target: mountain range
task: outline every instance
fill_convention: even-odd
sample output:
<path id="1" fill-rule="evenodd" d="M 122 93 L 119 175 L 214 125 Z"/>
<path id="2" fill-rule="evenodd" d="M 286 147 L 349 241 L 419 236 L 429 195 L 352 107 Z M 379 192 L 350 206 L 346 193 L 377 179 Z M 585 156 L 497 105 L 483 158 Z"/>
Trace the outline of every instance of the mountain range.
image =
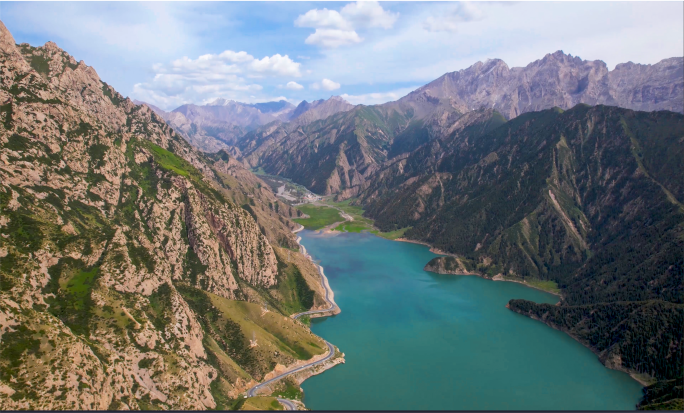
<path id="1" fill-rule="evenodd" d="M 293 124 L 304 125 L 342 111 L 350 110 L 353 106 L 340 97 L 334 96 L 327 100 L 319 100 L 311 102 L 303 101 L 296 107 L 290 103 L 284 100 L 272 102 L 249 104 L 219 98 L 205 105 L 184 104 L 170 112 L 165 111 L 151 104 L 135 100 L 134 103 L 146 105 L 161 117 L 197 149 L 206 152 L 217 152 L 222 149 L 227 149 L 236 144 L 247 132 L 260 126 L 272 123 L 292 122 Z"/>
<path id="2" fill-rule="evenodd" d="M 413 150 L 428 141 L 453 134 L 456 120 L 474 109 L 493 108 L 507 120 L 524 113 L 557 107 L 567 110 L 580 103 L 592 105 L 602 104 L 646 111 L 667 110 L 684 113 L 684 61 L 682 57 L 665 59 L 654 65 L 620 64 L 610 72 L 603 61 L 585 61 L 559 51 L 521 68 L 509 68 L 502 60 L 496 59 L 477 63 L 467 69 L 446 74 L 396 101 L 374 106 L 357 106 L 352 110 L 330 116 L 322 122 L 314 122 L 301 128 L 297 125 L 263 126 L 243 136 L 235 145 L 246 166 L 262 167 L 265 171 L 290 178 L 321 194 L 336 194 L 342 199 L 358 195 L 364 188 L 370 175 L 385 161 Z M 317 165 L 318 172 L 314 177 L 307 169 L 312 164 Z"/>

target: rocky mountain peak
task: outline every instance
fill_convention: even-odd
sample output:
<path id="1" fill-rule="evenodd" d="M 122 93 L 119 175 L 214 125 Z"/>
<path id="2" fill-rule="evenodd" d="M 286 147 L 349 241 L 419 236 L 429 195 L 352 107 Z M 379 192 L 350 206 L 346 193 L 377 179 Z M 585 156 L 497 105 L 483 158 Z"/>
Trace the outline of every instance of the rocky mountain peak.
<path id="1" fill-rule="evenodd" d="M 332 96 L 326 100 L 322 99 L 316 100 L 310 103 L 304 100 L 295 108 L 290 117 L 290 122 L 299 125 L 307 124 L 317 120 L 326 118 L 340 112 L 351 110 L 354 106 L 339 96 Z"/>
<path id="2" fill-rule="evenodd" d="M 217 98 L 212 101 L 202 106 L 225 106 L 236 103 L 235 101 L 227 99 L 221 98 Z"/>
<path id="3" fill-rule="evenodd" d="M 684 78 L 682 71 L 684 60 L 680 57 L 665 59 L 655 65 L 643 65 L 631 63 L 617 65 L 613 71 L 609 71 L 604 61 L 587 61 L 559 50 L 523 67 L 510 68 L 499 58 L 476 63 L 468 68 L 446 74 L 397 101 L 415 106 L 417 113 L 429 113 L 429 107 L 422 109 L 421 104 L 436 106 L 435 98 L 450 104 L 461 111 L 466 111 L 481 107 L 494 107 L 509 119 L 524 113 L 558 106 L 563 109 L 568 109 L 580 103 L 613 105 L 638 110 L 669 110 L 682 113 L 684 109 Z"/>
<path id="4" fill-rule="evenodd" d="M 0 49 L 6 53 L 15 47 L 15 40 L 2 21 L 0 21 Z"/>

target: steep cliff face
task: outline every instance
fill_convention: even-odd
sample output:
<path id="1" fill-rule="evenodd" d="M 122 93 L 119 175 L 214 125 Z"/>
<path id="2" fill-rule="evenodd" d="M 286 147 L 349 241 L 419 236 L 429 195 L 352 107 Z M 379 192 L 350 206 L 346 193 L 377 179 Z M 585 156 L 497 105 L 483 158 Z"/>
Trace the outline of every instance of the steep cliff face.
<path id="1" fill-rule="evenodd" d="M 318 121 L 302 127 L 289 125 L 266 127 L 245 136 L 238 145 L 244 161 L 251 166 L 262 165 L 267 172 L 288 177 L 311 188 L 314 192 L 328 194 L 357 185 L 371 172 L 370 167 L 385 159 L 386 153 L 384 149 L 390 138 L 390 132 L 385 124 L 378 117 L 378 113 L 371 108 L 359 107 L 350 111 L 337 113 L 323 121 Z"/>
<path id="2" fill-rule="evenodd" d="M 289 319 L 274 312 L 299 310 L 297 297 L 285 301 L 283 294 L 296 266 L 281 259 L 255 219 L 261 219 L 231 201 L 231 190 L 221 179 L 215 161 L 196 151 L 146 106 L 137 106 L 100 80 L 94 69 L 72 58 L 53 43 L 38 48 L 15 44 L 11 35 L 0 22 L 0 312 L 0 406 L 4 409 L 84 409 L 169 408 L 188 409 L 225 408 L 251 380 L 260 380 L 274 363 L 286 364 L 321 353 L 325 343 Z M 249 349 L 245 335 L 257 331 L 261 348 Z M 286 221 L 275 218 L 271 234 L 287 232 Z M 272 311 L 259 313 L 263 303 L 268 303 Z M 248 299 L 240 307 L 232 299 Z M 283 238 L 283 246 L 294 242 Z"/>
<path id="3" fill-rule="evenodd" d="M 680 161 L 676 160 L 684 151 L 679 138 L 684 130 L 682 115 L 666 112 L 634 112 L 618 108 L 578 106 L 569 111 L 551 110 L 525 115 L 503 124 L 489 110 L 472 118 L 473 123 L 451 137 L 429 142 L 404 159 L 388 164 L 374 175 L 371 183 L 361 198 L 367 212 L 384 231 L 413 227 L 405 236 L 428 242 L 443 250 L 477 260 L 482 270 L 494 275 L 500 272 L 547 278 L 560 273 L 569 274 L 583 265 L 589 257 L 597 258 L 597 251 L 619 240 L 625 232 L 641 233 L 638 222 L 645 219 L 652 223 L 659 222 L 672 234 L 671 241 L 677 243 L 677 220 L 681 219 L 682 184 L 675 178 L 684 176 Z"/>

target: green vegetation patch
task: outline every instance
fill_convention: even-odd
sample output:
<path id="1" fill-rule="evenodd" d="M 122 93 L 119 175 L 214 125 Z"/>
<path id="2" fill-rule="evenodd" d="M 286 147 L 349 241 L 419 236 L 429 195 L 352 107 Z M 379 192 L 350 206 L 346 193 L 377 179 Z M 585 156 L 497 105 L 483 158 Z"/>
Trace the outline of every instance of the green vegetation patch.
<path id="1" fill-rule="evenodd" d="M 96 281 L 99 267 L 93 267 L 87 268 L 83 262 L 70 257 L 60 258 L 58 263 L 47 270 L 51 278 L 45 289 L 45 293 L 52 293 L 56 297 L 47 297 L 46 302 L 50 305 L 49 311 L 65 323 L 74 333 L 88 336 L 92 305 L 91 292 Z"/>
<path id="2" fill-rule="evenodd" d="M 102 82 L 102 90 L 104 95 L 108 97 L 113 104 L 117 106 L 123 101 L 120 97 L 120 96 L 117 92 L 113 92 L 111 91 L 109 86 L 106 82 Z"/>
<path id="3" fill-rule="evenodd" d="M 408 227 L 400 229 L 393 231 L 386 232 L 376 231 L 371 231 L 371 233 L 390 240 L 395 240 L 399 238 L 402 238 L 406 232 L 412 228 L 413 227 Z"/>
<path id="4" fill-rule="evenodd" d="M 367 231 L 373 234 L 387 239 L 394 240 L 403 236 L 411 227 L 403 228 L 388 232 L 383 232 L 375 228 L 373 220 L 363 216 L 364 212 L 363 207 L 349 204 L 355 199 L 349 199 L 342 202 L 327 201 L 327 203 L 340 209 L 352 217 L 354 220 L 350 222 L 348 221 L 341 224 L 334 228 L 334 230 L 342 232 L 359 233 L 365 231 Z"/>
<path id="5" fill-rule="evenodd" d="M 244 403 L 240 406 L 239 410 L 284 410 L 283 406 L 273 397 L 252 397 L 245 399 Z"/>
<path id="6" fill-rule="evenodd" d="M 278 389 L 271 396 L 287 399 L 294 400 L 302 400 L 303 396 L 303 393 L 298 385 L 292 383 L 292 379 L 286 379 L 281 381 L 281 384 L 279 384 Z"/>
<path id="7" fill-rule="evenodd" d="M 561 291 L 558 285 L 555 281 L 547 280 L 541 280 L 529 278 L 525 278 L 525 282 L 530 285 L 541 290 L 549 292 L 555 294 L 560 294 Z"/>
<path id="8" fill-rule="evenodd" d="M 5 332 L 0 343 L 0 379 L 7 383 L 13 382 L 12 387 L 16 392 L 11 396 L 13 400 L 29 399 L 38 400 L 39 396 L 29 382 L 19 373 L 26 355 L 32 355 L 38 358 L 42 356 L 40 349 L 41 342 L 36 333 L 23 324 L 20 324 L 12 330 Z"/>
<path id="9" fill-rule="evenodd" d="M 366 223 L 358 221 L 350 221 L 343 223 L 334 228 L 334 230 L 342 232 L 359 233 L 363 231 L 371 230 Z"/>
<path id="10" fill-rule="evenodd" d="M 186 177 L 191 174 L 190 170 L 194 168 L 186 161 L 173 153 L 154 144 L 148 142 L 148 147 L 152 152 L 156 160 L 163 169 L 169 170 Z"/>
<path id="11" fill-rule="evenodd" d="M 310 287 L 296 265 L 278 260 L 278 266 L 280 278 L 278 284 L 278 290 L 285 299 L 278 303 L 282 310 L 287 314 L 291 314 L 302 311 L 306 311 L 313 308 L 315 292 Z"/>
<path id="12" fill-rule="evenodd" d="M 29 149 L 31 142 L 31 140 L 27 138 L 17 134 L 13 134 L 8 138 L 8 142 L 5 145 L 5 147 L 11 150 L 16 151 L 25 151 Z"/>
<path id="13" fill-rule="evenodd" d="M 283 355 L 302 360 L 306 360 L 318 354 L 323 354 L 325 345 L 322 341 L 314 336 L 306 329 L 294 321 L 273 310 L 264 313 L 262 305 L 240 301 L 229 300 L 209 293 L 205 293 L 215 307 L 208 307 L 205 313 L 212 312 L 218 316 L 212 322 L 213 328 L 220 334 L 226 345 L 223 350 L 251 375 L 257 378 L 273 368 L 276 364 L 267 364 L 278 362 L 282 363 L 287 361 L 282 359 Z M 255 334 L 258 344 L 256 348 L 257 353 L 264 355 L 263 350 L 268 348 L 279 351 L 280 356 L 269 355 L 267 360 L 259 360 L 259 365 L 246 365 L 239 362 L 241 356 L 232 354 L 242 351 L 254 354 L 255 350 L 249 348 L 249 340 Z M 246 357 L 243 361 L 250 360 Z M 198 314 L 202 314 L 198 309 Z"/>
<path id="14" fill-rule="evenodd" d="M 6 231 L 10 235 L 9 242 L 12 245 L 21 253 L 31 253 L 37 251 L 41 247 L 44 237 L 41 227 L 40 222 L 33 218 L 30 213 L 23 208 L 21 208 L 16 211 L 7 211 L 10 219 Z"/>
<path id="15" fill-rule="evenodd" d="M 30 55 L 26 57 L 28 57 L 29 63 L 34 70 L 43 76 L 47 78 L 50 72 L 49 64 L 49 60 L 42 55 Z"/>
<path id="16" fill-rule="evenodd" d="M 98 273 L 99 267 L 94 267 L 88 270 L 82 270 L 74 276 L 66 283 L 65 290 L 71 297 L 73 301 L 72 304 L 75 310 L 80 310 L 86 307 L 86 303 L 85 302 L 92 289 L 94 280 Z"/>
<path id="17" fill-rule="evenodd" d="M 337 210 L 333 208 L 311 205 L 302 205 L 296 207 L 310 217 L 308 218 L 304 218 L 294 219 L 294 221 L 302 225 L 307 229 L 312 230 L 317 230 L 338 222 L 344 221 Z"/>

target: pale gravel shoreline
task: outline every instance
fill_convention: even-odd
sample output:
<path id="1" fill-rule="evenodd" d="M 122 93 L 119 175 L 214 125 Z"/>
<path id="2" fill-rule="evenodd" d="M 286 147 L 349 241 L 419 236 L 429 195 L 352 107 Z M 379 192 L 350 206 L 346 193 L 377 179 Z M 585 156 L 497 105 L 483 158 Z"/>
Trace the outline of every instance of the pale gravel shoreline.
<path id="1" fill-rule="evenodd" d="M 296 241 L 300 248 L 300 252 L 314 264 L 317 268 L 321 277 L 323 287 L 327 292 L 327 298 L 330 303 L 333 307 L 328 309 L 331 313 L 330 315 L 335 315 L 341 313 L 341 310 L 334 300 L 334 292 L 330 286 L 327 277 L 324 273 L 324 268 L 320 265 L 315 263 L 312 257 L 307 252 L 305 246 L 300 243 L 302 238 L 298 236 Z M 314 318 L 328 316 L 325 311 L 320 313 L 311 314 L 316 317 L 309 317 Z M 304 230 L 304 226 L 300 224 L 300 227 L 292 232 L 296 234 L 301 231 Z M 294 313 L 291 317 L 295 317 L 298 315 Z"/>

